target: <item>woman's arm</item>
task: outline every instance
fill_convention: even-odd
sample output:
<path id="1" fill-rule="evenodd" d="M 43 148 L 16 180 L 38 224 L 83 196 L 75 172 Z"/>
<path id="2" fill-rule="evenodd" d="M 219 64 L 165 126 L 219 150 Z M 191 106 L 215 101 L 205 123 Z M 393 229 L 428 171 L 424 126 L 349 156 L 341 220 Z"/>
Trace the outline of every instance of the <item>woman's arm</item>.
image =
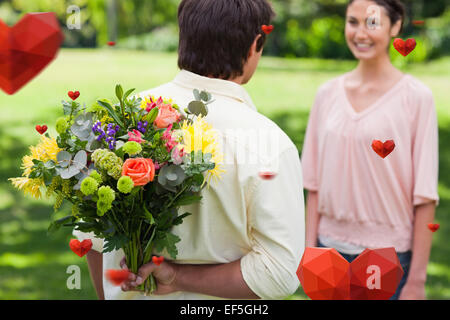
<path id="1" fill-rule="evenodd" d="M 318 210 L 318 191 L 308 191 L 307 199 L 306 212 L 306 247 L 316 247 L 317 245 L 318 228 L 320 217 Z"/>
<path id="2" fill-rule="evenodd" d="M 103 281 L 103 257 L 102 253 L 94 250 L 90 250 L 86 256 L 89 269 L 91 278 L 97 294 L 99 300 L 104 300 Z"/>
<path id="3" fill-rule="evenodd" d="M 435 202 L 433 202 L 415 207 L 414 232 L 413 236 L 412 257 L 408 278 L 399 298 L 399 299 L 404 300 L 412 299 L 416 300 L 425 299 L 425 285 L 427 274 L 427 269 L 432 243 L 432 233 L 428 228 L 427 224 L 433 222 L 435 214 Z"/>

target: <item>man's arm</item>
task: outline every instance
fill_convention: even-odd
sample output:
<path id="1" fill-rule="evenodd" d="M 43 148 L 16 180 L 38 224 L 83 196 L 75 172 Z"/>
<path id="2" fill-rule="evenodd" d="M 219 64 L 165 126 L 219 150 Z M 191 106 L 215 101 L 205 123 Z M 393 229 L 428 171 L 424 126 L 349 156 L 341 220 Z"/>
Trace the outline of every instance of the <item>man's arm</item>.
<path id="1" fill-rule="evenodd" d="M 94 286 L 99 300 L 104 300 L 103 281 L 103 257 L 102 253 L 94 250 L 90 250 L 86 256 L 89 270 L 92 282 Z"/>
<path id="2" fill-rule="evenodd" d="M 427 274 L 427 269 L 432 243 L 432 232 L 427 228 L 428 223 L 433 222 L 435 214 L 435 203 L 433 202 L 418 206 L 415 208 L 414 231 L 412 253 L 412 258 L 408 278 L 406 283 L 399 298 L 402 299 L 412 299 L 416 300 L 421 299 L 425 299 L 425 285 Z"/>
<path id="3" fill-rule="evenodd" d="M 122 285 L 123 291 L 134 290 L 136 286 L 140 284 L 152 273 L 157 281 L 157 290 L 154 294 L 167 294 L 178 291 L 190 292 L 230 299 L 260 299 L 248 286 L 244 280 L 241 272 L 240 259 L 230 263 L 210 265 L 192 265 L 176 264 L 164 261 L 159 267 L 151 262 L 140 268 L 137 278 L 134 274 L 130 275 L 129 281 Z M 125 267 L 123 259 L 121 266 Z"/>
<path id="4" fill-rule="evenodd" d="M 318 212 L 318 191 L 308 191 L 307 199 L 306 212 L 306 247 L 317 247 L 318 228 L 319 224 L 320 216 Z"/>

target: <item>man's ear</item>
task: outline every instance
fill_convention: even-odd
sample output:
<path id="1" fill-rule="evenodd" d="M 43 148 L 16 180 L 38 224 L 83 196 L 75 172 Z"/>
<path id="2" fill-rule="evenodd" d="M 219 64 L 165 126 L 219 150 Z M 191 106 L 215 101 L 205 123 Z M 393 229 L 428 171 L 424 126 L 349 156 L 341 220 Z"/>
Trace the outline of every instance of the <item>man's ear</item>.
<path id="1" fill-rule="evenodd" d="M 397 37 L 400 33 L 401 28 L 402 24 L 402 20 L 401 19 L 397 21 L 391 28 L 391 37 Z"/>
<path id="2" fill-rule="evenodd" d="M 257 46 L 258 40 L 263 36 L 260 34 L 258 34 L 255 38 L 251 46 L 248 54 L 248 58 L 249 58 L 255 54 L 257 53 Z M 262 48 L 261 49 L 262 51 Z"/>

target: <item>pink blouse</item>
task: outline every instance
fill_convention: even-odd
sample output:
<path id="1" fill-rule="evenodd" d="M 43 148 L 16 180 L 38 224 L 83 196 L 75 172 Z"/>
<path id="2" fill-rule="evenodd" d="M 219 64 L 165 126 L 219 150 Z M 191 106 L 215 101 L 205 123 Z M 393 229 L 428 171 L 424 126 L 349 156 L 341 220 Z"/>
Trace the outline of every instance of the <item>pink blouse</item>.
<path id="1" fill-rule="evenodd" d="M 302 161 L 304 188 L 313 191 L 318 191 L 318 210 L 321 216 L 319 226 L 319 235 L 369 248 L 394 247 L 399 253 L 410 250 L 412 245 L 414 206 L 433 201 L 440 202 L 437 191 L 438 179 L 438 131 L 436 111 L 431 91 L 422 83 L 410 75 L 405 75 L 400 81 L 368 108 L 359 113 L 355 111 L 347 99 L 343 75 L 326 83 L 320 87 L 313 107 L 311 111 L 302 153 Z M 384 160 L 372 148 L 372 140 L 394 140 L 396 147 Z"/>

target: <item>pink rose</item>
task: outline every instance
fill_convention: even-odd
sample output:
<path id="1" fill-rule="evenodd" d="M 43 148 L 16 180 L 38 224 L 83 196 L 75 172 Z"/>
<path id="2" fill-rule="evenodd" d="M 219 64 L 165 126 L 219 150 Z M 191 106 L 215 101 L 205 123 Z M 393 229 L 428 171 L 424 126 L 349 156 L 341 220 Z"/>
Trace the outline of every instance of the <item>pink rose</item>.
<path id="1" fill-rule="evenodd" d="M 173 108 L 170 104 L 164 104 L 159 107 L 159 112 L 157 117 L 154 123 L 159 129 L 166 128 L 171 124 L 179 121 L 181 116 L 180 115 L 177 110 Z"/>

